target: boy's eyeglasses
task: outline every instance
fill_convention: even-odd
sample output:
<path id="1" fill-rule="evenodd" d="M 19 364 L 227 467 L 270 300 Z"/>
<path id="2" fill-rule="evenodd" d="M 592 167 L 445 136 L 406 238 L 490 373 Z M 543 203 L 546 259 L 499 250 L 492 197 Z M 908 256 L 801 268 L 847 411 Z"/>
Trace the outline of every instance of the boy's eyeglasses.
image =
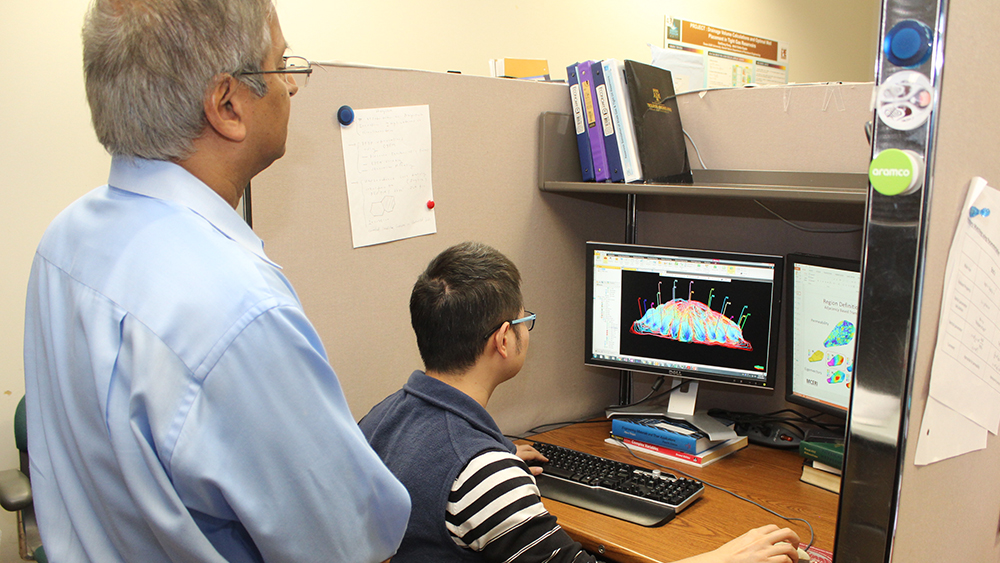
<path id="1" fill-rule="evenodd" d="M 509 322 L 512 326 L 518 324 L 527 323 L 527 331 L 532 331 L 537 315 L 529 311 L 525 311 L 526 316 L 516 319 L 503 322 Z M 488 339 L 491 335 L 501 328 L 504 323 L 501 323 L 491 330 L 485 335 L 484 340 Z"/>

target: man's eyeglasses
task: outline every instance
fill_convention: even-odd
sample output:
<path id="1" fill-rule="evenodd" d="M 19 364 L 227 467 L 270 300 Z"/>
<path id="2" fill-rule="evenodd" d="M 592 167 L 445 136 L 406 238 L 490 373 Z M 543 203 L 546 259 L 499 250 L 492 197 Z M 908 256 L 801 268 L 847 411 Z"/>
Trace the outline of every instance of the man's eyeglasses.
<path id="1" fill-rule="evenodd" d="M 302 84 L 296 84 L 302 87 L 308 84 L 308 79 L 312 72 L 311 64 L 307 59 L 297 56 L 285 56 L 283 59 L 283 64 L 282 68 L 275 70 L 247 71 L 236 73 L 240 76 L 249 75 L 278 74 L 288 74 L 303 75 Z"/>
<path id="2" fill-rule="evenodd" d="M 529 311 L 525 311 L 526 316 L 516 319 L 503 322 L 509 322 L 512 326 L 517 324 L 526 323 L 527 329 L 530 332 L 533 328 L 537 315 Z M 504 323 L 501 323 L 491 330 L 485 335 L 484 340 L 488 339 L 494 333 L 501 328 Z"/>

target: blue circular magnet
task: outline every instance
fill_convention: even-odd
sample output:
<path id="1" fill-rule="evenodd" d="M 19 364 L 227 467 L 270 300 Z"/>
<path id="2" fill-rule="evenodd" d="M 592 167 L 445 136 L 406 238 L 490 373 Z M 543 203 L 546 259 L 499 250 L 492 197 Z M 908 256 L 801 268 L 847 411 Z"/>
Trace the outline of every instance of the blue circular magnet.
<path id="1" fill-rule="evenodd" d="M 349 125 L 353 122 L 354 118 L 354 110 L 349 106 L 345 105 L 340 107 L 337 113 L 337 119 L 339 123 L 343 126 Z"/>
<path id="2" fill-rule="evenodd" d="M 912 68 L 920 65 L 928 60 L 932 51 L 933 39 L 933 31 L 923 23 L 913 20 L 905 20 L 894 25 L 886 35 L 884 41 L 883 50 L 889 61 L 896 66 Z"/>

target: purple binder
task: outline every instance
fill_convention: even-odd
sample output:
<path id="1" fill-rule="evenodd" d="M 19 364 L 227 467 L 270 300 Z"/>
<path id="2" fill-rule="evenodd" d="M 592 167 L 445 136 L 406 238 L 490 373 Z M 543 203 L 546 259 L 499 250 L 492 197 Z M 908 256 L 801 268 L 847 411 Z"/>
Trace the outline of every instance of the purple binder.
<path id="1" fill-rule="evenodd" d="M 605 144 L 592 68 L 593 61 L 587 61 L 578 64 L 578 77 L 581 87 L 581 92 L 584 103 L 584 116 L 590 142 L 591 152 L 594 167 L 595 181 L 600 182 L 607 181 L 610 177 Z"/>

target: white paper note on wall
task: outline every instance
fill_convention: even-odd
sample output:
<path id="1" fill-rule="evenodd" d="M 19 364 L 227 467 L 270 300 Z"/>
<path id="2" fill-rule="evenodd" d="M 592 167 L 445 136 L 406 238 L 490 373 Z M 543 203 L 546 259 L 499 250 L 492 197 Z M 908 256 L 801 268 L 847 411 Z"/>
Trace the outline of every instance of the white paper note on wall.
<path id="1" fill-rule="evenodd" d="M 431 172 L 431 136 L 429 106 L 413 106 L 355 110 L 355 119 L 350 125 L 341 127 L 341 132 L 354 248 L 383 243 L 436 232 Z"/>
<path id="2" fill-rule="evenodd" d="M 929 400 L 923 417 L 916 455 L 916 464 L 929 463 L 985 447 L 987 432 L 997 433 L 1000 425 L 1000 193 L 981 178 L 974 178 L 971 182 L 948 256 L 937 339 L 931 370 Z"/>

